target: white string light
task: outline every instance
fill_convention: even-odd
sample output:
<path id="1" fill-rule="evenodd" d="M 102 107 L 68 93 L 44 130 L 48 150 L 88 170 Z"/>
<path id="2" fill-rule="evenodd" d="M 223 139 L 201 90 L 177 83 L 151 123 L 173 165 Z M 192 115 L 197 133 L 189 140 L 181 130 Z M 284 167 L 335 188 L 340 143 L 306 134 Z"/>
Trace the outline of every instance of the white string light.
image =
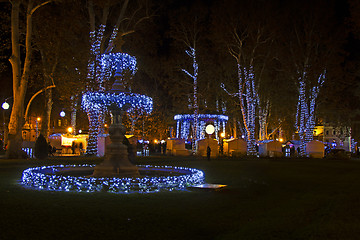
<path id="1" fill-rule="evenodd" d="M 224 131 L 226 123 L 228 120 L 228 116 L 224 115 L 212 114 L 198 114 L 198 125 L 196 129 L 196 134 L 195 132 L 194 123 L 195 125 L 194 117 L 195 119 L 194 114 L 179 114 L 174 116 L 174 120 L 178 121 L 177 122 L 177 138 L 179 138 L 188 139 L 190 135 L 190 130 L 192 125 L 193 133 L 193 139 L 195 134 L 197 139 L 201 139 L 205 138 L 205 127 L 207 122 L 217 122 L 217 124 L 215 124 L 215 131 L 217 132 L 221 131 L 222 126 Z M 216 137 L 218 140 L 218 137 L 216 133 Z"/>
<path id="2" fill-rule="evenodd" d="M 22 174 L 21 183 L 26 186 L 40 190 L 60 191 L 91 192 L 101 192 L 124 193 L 149 193 L 163 191 L 183 190 L 190 186 L 204 183 L 204 173 L 198 169 L 182 167 L 142 165 L 138 166 L 140 171 L 176 173 L 176 176 L 168 174 L 164 174 L 168 176 L 147 177 L 149 176 L 130 178 L 103 178 L 87 177 L 83 176 L 79 177 L 61 174 L 61 171 L 65 169 L 71 171 L 71 167 L 75 171 L 79 168 L 83 168 L 87 170 L 92 168 L 96 165 L 56 165 L 54 166 L 45 166 L 26 169 Z"/>

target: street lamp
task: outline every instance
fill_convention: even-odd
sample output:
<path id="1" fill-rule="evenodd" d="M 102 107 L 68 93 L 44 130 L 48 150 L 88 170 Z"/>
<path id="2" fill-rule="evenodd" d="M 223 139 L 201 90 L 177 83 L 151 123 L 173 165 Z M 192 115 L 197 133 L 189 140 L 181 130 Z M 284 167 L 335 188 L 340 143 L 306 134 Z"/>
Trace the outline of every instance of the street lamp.
<path id="1" fill-rule="evenodd" d="M 41 120 L 41 118 L 39 117 L 37 117 L 36 122 L 36 137 L 38 137 L 38 133 L 39 123 Z"/>
<path id="2" fill-rule="evenodd" d="M 210 159 L 211 149 L 209 145 L 210 137 L 210 135 L 214 133 L 215 131 L 215 127 L 211 124 L 210 124 L 206 126 L 205 131 L 208 135 L 208 144 L 207 149 L 206 153 L 207 151 L 207 157 L 209 161 Z"/>
<path id="3" fill-rule="evenodd" d="M 73 128 L 72 127 L 68 127 L 67 131 L 70 135 L 73 131 Z"/>
<path id="4" fill-rule="evenodd" d="M 225 132 L 221 132 L 220 135 L 220 141 L 221 139 L 220 144 L 220 154 L 223 155 L 223 148 L 224 144 Z"/>
<path id="5" fill-rule="evenodd" d="M 212 124 L 208 124 L 210 125 L 207 125 L 205 130 L 208 135 L 210 135 L 214 133 L 215 132 L 215 128 Z"/>
<path id="6" fill-rule="evenodd" d="M 0 146 L 0 147 L 4 147 L 7 143 L 7 134 L 8 136 L 7 132 L 8 133 L 5 121 L 5 111 L 3 111 L 3 130 L 4 134 L 3 138 L 4 136 L 3 146 Z M 10 106 L 9 103 L 6 102 L 7 99 L 4 100 L 6 101 L 2 104 L 2 108 L 5 110 L 8 110 Z"/>
<path id="7" fill-rule="evenodd" d="M 10 106 L 6 101 L 2 104 L 2 108 L 5 110 L 8 110 Z"/>

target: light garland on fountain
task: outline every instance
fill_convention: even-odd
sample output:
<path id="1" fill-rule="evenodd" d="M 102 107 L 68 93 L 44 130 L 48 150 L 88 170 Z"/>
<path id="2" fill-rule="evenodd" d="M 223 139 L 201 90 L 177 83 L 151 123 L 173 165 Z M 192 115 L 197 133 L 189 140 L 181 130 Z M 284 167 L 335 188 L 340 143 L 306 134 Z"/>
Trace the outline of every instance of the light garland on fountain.
<path id="1" fill-rule="evenodd" d="M 112 103 L 116 103 L 121 108 L 125 103 L 129 103 L 131 107 L 130 111 L 136 108 L 142 109 L 148 114 L 152 112 L 153 103 L 151 98 L 140 94 L 118 92 L 121 91 L 129 91 L 130 87 L 124 76 L 125 71 L 129 71 L 132 76 L 137 72 L 137 62 L 135 57 L 125 53 L 110 53 L 100 54 L 100 45 L 105 27 L 101 25 L 98 34 L 90 33 L 92 41 L 91 53 L 95 56 L 95 61 L 89 62 L 88 69 L 88 77 L 90 82 L 96 82 L 97 86 L 97 89 L 92 89 L 91 87 L 87 87 L 88 91 L 83 94 L 82 101 L 82 108 L 87 112 L 89 119 L 89 136 L 87 149 L 86 153 L 89 155 L 97 155 L 97 151 L 98 135 L 103 132 L 104 119 L 105 119 L 104 115 L 107 111 L 107 107 Z M 106 84 L 109 80 L 111 76 L 115 76 L 119 82 L 116 86 L 116 93 L 106 93 Z M 94 77 L 96 79 L 90 79 Z"/>
<path id="2" fill-rule="evenodd" d="M 99 80 L 98 79 L 99 85 L 99 90 L 104 93 L 105 89 L 104 82 L 107 82 L 113 74 L 116 77 L 122 77 L 125 70 L 129 70 L 131 72 L 131 76 L 135 74 L 137 70 L 137 63 L 136 58 L 126 53 L 110 53 L 106 54 L 102 54 L 101 57 L 101 76 Z M 122 82 L 125 87 L 129 83 L 126 83 Z"/>
<path id="3" fill-rule="evenodd" d="M 204 173 L 198 169 L 182 167 L 164 166 L 149 166 L 151 165 L 138 166 L 140 171 L 159 171 L 177 173 L 181 175 L 177 176 L 144 177 L 130 178 L 103 178 L 87 177 L 83 176 L 79 177 L 61 175 L 61 170 L 71 170 L 72 167 L 75 171 L 80 168 L 84 168 L 86 170 L 92 169 L 95 165 L 86 165 L 64 165 L 46 166 L 31 168 L 24 170 L 21 179 L 21 183 L 25 186 L 41 190 L 59 191 L 92 192 L 101 192 L 124 193 L 150 193 L 162 191 L 184 190 L 187 187 L 204 183 Z"/>
<path id="4" fill-rule="evenodd" d="M 83 109 L 87 112 L 90 120 L 89 123 L 89 131 L 94 137 L 89 137 L 88 142 L 87 153 L 93 155 L 97 154 L 97 138 L 100 133 L 101 125 L 99 120 L 99 116 L 105 114 L 107 107 L 114 103 L 120 108 L 126 104 L 130 104 L 130 109 L 127 111 L 131 111 L 133 109 L 141 109 L 148 114 L 152 113 L 153 107 L 153 103 L 152 98 L 144 95 L 132 93 L 123 93 L 125 92 L 116 93 L 92 92 L 88 92 L 83 94 L 82 101 L 82 105 Z"/>
<path id="5" fill-rule="evenodd" d="M 82 101 L 82 105 L 85 110 L 98 110 L 105 106 L 110 106 L 113 102 L 120 108 L 126 104 L 130 104 L 132 109 L 138 108 L 144 110 L 148 114 L 152 113 L 153 107 L 153 103 L 152 98 L 145 95 L 138 94 L 132 93 L 123 93 L 125 92 L 117 93 L 112 93 L 92 92 L 88 92 L 83 94 Z"/>

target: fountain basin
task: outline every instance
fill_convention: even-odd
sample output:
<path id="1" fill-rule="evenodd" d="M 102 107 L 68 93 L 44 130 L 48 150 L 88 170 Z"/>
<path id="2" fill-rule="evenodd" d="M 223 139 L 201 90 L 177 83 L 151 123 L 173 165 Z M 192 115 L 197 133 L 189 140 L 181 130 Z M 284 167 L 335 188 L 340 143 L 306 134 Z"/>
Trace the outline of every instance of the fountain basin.
<path id="1" fill-rule="evenodd" d="M 94 169 L 95 165 L 62 165 L 46 166 L 31 168 L 24 170 L 22 175 L 21 182 L 22 185 L 39 190 L 85 192 L 102 192 L 125 193 L 149 193 L 163 191 L 183 190 L 187 188 L 195 185 L 204 183 L 204 173 L 200 170 L 191 168 L 167 166 L 138 165 L 141 177 L 126 178 L 92 177 L 91 175 Z"/>

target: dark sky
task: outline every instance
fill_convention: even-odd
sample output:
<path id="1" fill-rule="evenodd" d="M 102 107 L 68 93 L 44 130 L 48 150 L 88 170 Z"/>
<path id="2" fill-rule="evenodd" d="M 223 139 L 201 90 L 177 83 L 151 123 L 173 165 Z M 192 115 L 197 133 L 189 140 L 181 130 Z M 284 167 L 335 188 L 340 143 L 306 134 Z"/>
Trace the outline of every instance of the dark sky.
<path id="1" fill-rule="evenodd" d="M 155 21 L 157 21 L 159 25 L 159 32 L 165 37 L 159 45 L 158 54 L 166 54 L 169 50 L 171 41 L 166 32 L 170 26 L 167 22 L 169 18 L 169 12 L 173 12 L 182 7 L 189 8 L 193 5 L 198 4 L 203 4 L 207 7 L 221 1 L 211 0 L 213 1 L 205 0 L 199 0 L 195 1 L 191 0 L 180 1 L 176 0 L 177 1 L 166 0 L 168 1 L 158 1 L 162 5 Z M 0 74 L 0 82 L 2 87 L 0 89 L 0 101 L 12 95 L 11 84 L 12 86 L 11 71 L 10 65 L 6 59 L 10 56 L 5 56 L 10 53 L 9 50 L 0 51 L 2 56 L 1 60 L 7 67 L 7 69 L 2 68 L 3 71 Z M 337 21 L 345 28 L 351 31 L 348 21 L 348 17 L 350 16 L 347 1 L 341 0 L 335 0 L 335 10 Z M 0 19 L 1 23 L 0 27 L 2 31 L 1 35 L 1 47 L 5 44 L 9 44 L 9 19 L 5 17 L 9 12 L 10 3 L 0 3 L 0 6 L 2 14 Z M 344 50 L 347 51 L 347 58 L 352 61 L 359 58 L 360 48 L 359 40 L 358 40 L 351 34 L 349 34 L 348 40 L 344 46 Z M 313 1 L 304 1 L 304 4 L 311 4 Z M 282 1 L 285 3 L 289 1 Z"/>

